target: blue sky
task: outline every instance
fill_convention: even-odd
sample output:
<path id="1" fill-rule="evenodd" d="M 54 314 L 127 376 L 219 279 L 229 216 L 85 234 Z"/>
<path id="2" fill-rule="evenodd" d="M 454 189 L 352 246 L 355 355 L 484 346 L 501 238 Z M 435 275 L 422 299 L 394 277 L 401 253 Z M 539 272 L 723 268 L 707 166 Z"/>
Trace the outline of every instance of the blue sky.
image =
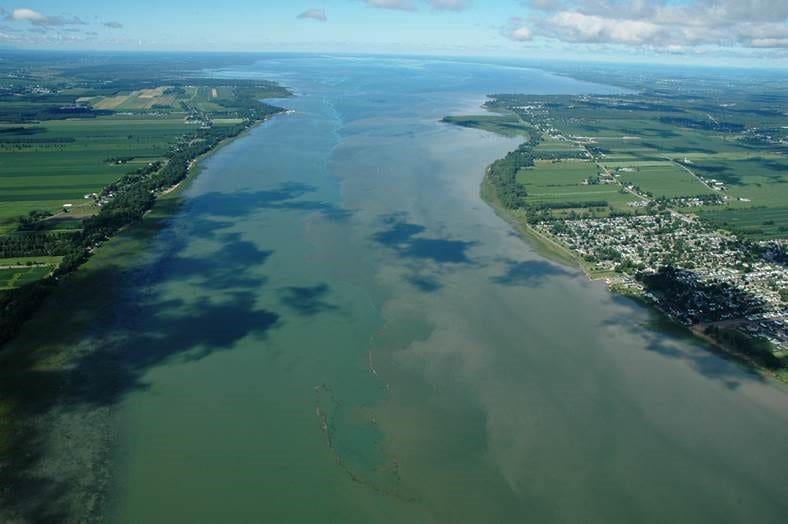
<path id="1" fill-rule="evenodd" d="M 0 0 L 0 46 L 27 48 L 154 50 L 297 51 L 418 53 L 520 57 L 706 63 L 710 65 L 737 64 L 788 65 L 788 0 L 253 0 L 131 1 L 63 0 L 21 1 Z"/>

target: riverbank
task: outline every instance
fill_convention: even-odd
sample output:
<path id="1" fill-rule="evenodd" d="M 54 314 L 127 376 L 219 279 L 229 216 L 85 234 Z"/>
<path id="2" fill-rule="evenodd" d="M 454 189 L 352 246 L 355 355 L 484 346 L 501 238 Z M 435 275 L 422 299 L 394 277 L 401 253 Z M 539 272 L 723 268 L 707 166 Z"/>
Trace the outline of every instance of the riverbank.
<path id="1" fill-rule="evenodd" d="M 738 363 L 760 376 L 774 379 L 784 384 L 788 384 L 788 372 L 784 369 L 770 369 L 758 364 L 754 359 L 706 333 L 704 326 L 686 326 L 673 319 L 652 300 L 648 299 L 645 295 L 632 293 L 629 287 L 617 285 L 612 274 L 597 275 L 592 272 L 580 257 L 569 248 L 535 229 L 528 224 L 523 210 L 511 210 L 502 205 L 490 180 L 488 168 L 481 184 L 480 194 L 482 199 L 495 210 L 498 215 L 513 226 L 524 240 L 536 248 L 543 255 L 560 263 L 580 269 L 590 281 L 605 279 L 610 292 L 633 300 L 652 309 L 666 320 L 680 327 L 689 335 L 707 344 L 708 350 Z"/>
<path id="2" fill-rule="evenodd" d="M 102 516 L 109 479 L 109 452 L 114 438 L 111 421 L 112 406 L 124 379 L 118 368 L 119 357 L 108 349 L 111 343 L 100 328 L 117 322 L 112 305 L 123 298 L 118 294 L 130 277 L 131 261 L 144 254 L 149 243 L 167 224 L 182 202 L 181 194 L 200 174 L 202 161 L 265 122 L 268 117 L 252 124 L 239 134 L 225 139 L 194 159 L 184 179 L 160 192 L 154 204 L 139 221 L 124 227 L 92 253 L 84 264 L 62 279 L 17 336 L 5 345 L 0 357 L 0 522 L 51 521 L 94 521 Z"/>
<path id="3" fill-rule="evenodd" d="M 575 254 L 565 247 L 535 230 L 522 218 L 506 208 L 502 205 L 488 176 L 489 168 L 481 184 L 480 195 L 483 201 L 493 209 L 497 215 L 516 229 L 523 239 L 538 250 L 541 255 L 551 259 L 580 269 L 585 271 Z"/>
<path id="4" fill-rule="evenodd" d="M 593 272 L 587 264 L 571 250 L 556 240 L 532 227 L 525 218 L 524 211 L 511 210 L 503 206 L 496 194 L 493 186 L 486 175 L 481 184 L 480 196 L 495 212 L 501 218 L 515 228 L 524 240 L 537 249 L 540 254 L 550 259 L 566 265 L 578 268 L 584 273 L 589 280 L 594 281 L 608 279 L 612 274 L 604 273 Z"/>

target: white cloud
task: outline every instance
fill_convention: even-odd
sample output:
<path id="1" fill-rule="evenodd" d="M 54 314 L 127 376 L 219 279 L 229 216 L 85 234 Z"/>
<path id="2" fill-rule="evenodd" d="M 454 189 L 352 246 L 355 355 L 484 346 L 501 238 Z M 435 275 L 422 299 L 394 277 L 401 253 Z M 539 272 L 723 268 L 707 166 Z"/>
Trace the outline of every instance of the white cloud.
<path id="1" fill-rule="evenodd" d="M 124 28 L 122 24 L 116 21 L 108 21 L 103 24 L 103 25 L 109 28 L 115 29 L 119 29 Z"/>
<path id="2" fill-rule="evenodd" d="M 503 31 L 504 35 L 513 40 L 522 42 L 532 40 L 533 36 L 533 31 L 526 25 L 526 21 L 522 18 L 518 17 L 512 17 Z"/>
<path id="3" fill-rule="evenodd" d="M 325 11 L 321 9 L 308 9 L 297 16 L 298 19 L 310 19 L 325 22 L 328 20 Z"/>
<path id="4" fill-rule="evenodd" d="M 33 23 L 40 23 L 48 19 L 47 17 L 40 13 L 31 9 L 24 8 L 20 8 L 12 11 L 10 18 L 14 20 L 25 20 L 29 21 Z"/>
<path id="5" fill-rule="evenodd" d="M 518 41 L 529 41 L 533 39 L 533 32 L 528 27 L 522 26 L 524 27 L 519 27 L 511 31 L 511 39 Z"/>
<path id="6" fill-rule="evenodd" d="M 637 45 L 655 42 L 662 31 L 661 27 L 650 22 L 637 20 L 619 20 L 569 11 L 560 11 L 548 19 L 548 26 L 563 39 L 578 42 L 598 42 Z"/>
<path id="7" fill-rule="evenodd" d="M 749 47 L 760 48 L 788 48 L 788 38 L 754 38 L 749 41 Z"/>
<path id="8" fill-rule="evenodd" d="M 534 35 L 570 42 L 650 47 L 667 51 L 690 46 L 753 47 L 788 47 L 788 0 L 695 0 L 679 3 L 668 0 L 531 0 L 524 3 L 533 9 L 527 26 Z M 507 30 L 510 38 L 517 39 L 514 34 Z"/>
<path id="9" fill-rule="evenodd" d="M 13 10 L 7 18 L 11 20 L 20 21 L 27 21 L 36 26 L 51 26 L 74 25 L 85 25 L 85 22 L 76 17 L 47 16 L 34 10 L 27 8 L 18 8 Z"/>

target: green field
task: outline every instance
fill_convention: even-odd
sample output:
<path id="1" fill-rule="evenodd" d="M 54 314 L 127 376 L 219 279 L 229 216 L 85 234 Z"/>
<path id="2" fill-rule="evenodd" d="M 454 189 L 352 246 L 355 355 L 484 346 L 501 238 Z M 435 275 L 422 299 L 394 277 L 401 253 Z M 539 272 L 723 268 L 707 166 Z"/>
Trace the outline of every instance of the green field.
<path id="1" fill-rule="evenodd" d="M 38 265 L 57 265 L 60 261 L 62 257 L 56 256 L 23 256 L 25 257 L 5 258 L 0 258 L 0 267 L 23 265 L 30 263 Z"/>
<path id="2" fill-rule="evenodd" d="M 185 123 L 182 113 L 165 116 L 112 116 L 89 119 L 46 121 L 22 129 L 36 128 L 36 134 L 28 135 L 23 131 L 2 133 L 3 141 L 0 145 L 0 234 L 15 227 L 17 217 L 33 210 L 45 210 L 55 212 L 62 209 L 63 204 L 70 203 L 76 207 L 85 205 L 84 195 L 98 191 L 123 175 L 164 156 L 170 147 L 177 143 L 183 136 L 195 129 L 195 125 Z M 0 129 L 14 129 L 21 126 L 1 125 Z M 107 161 L 119 157 L 125 158 L 121 163 Z M 35 143 L 23 142 L 31 136 L 35 138 Z"/>
<path id="3" fill-rule="evenodd" d="M 622 182 L 626 184 L 631 184 L 637 187 L 642 191 L 656 198 L 663 197 L 667 198 L 682 197 L 689 197 L 714 193 L 710 189 L 686 171 L 669 161 L 662 162 L 610 163 L 605 162 L 605 166 L 611 168 Z M 628 171 L 632 168 L 636 171 Z"/>
<path id="4" fill-rule="evenodd" d="M 693 163 L 690 167 L 698 175 L 710 180 L 718 180 L 726 184 L 725 194 L 728 199 L 723 209 L 704 211 L 698 215 L 716 227 L 730 230 L 740 235 L 757 240 L 776 238 L 785 238 L 788 234 L 788 159 L 778 154 L 721 154 L 690 157 Z"/>
<path id="5" fill-rule="evenodd" d="M 238 88 L 234 85 L 227 85 L 211 82 L 210 84 L 198 85 L 186 85 L 175 88 L 168 86 L 160 86 L 155 90 L 147 90 L 142 96 L 139 91 L 126 95 L 129 97 L 114 111 L 127 110 L 145 110 L 159 108 L 168 108 L 172 110 L 182 110 L 192 112 L 219 114 L 231 112 L 237 107 Z M 253 93 L 254 97 L 260 99 L 264 98 L 282 96 L 281 90 L 269 90 L 257 87 Z M 91 102 L 97 107 L 107 103 L 104 99 Z"/>
<path id="6" fill-rule="evenodd" d="M 209 85 L 159 86 L 151 88 L 128 91 L 123 91 L 106 96 L 88 97 L 79 100 L 99 110 L 111 110 L 117 112 L 146 113 L 158 111 L 194 111 L 206 113 L 219 113 L 226 112 L 235 106 L 236 96 L 236 87 L 232 85 L 222 85 L 218 83 Z M 262 92 L 257 95 L 261 98 L 265 97 L 266 93 Z"/>
<path id="7" fill-rule="evenodd" d="M 748 188 L 772 185 L 772 190 L 779 190 L 788 183 L 788 159 L 780 155 L 720 155 L 695 159 L 692 168 L 698 175 L 719 180 L 733 188 L 737 188 L 743 191 Z M 788 189 L 779 192 L 784 198 L 788 198 Z"/>
<path id="8" fill-rule="evenodd" d="M 560 140 L 544 134 L 540 141 L 534 149 L 534 154 L 536 158 L 547 159 L 568 159 L 587 158 L 588 154 L 586 150 L 575 143 L 568 140 Z"/>
<path id="9" fill-rule="evenodd" d="M 153 109 L 159 107 L 174 107 L 177 102 L 177 97 L 169 92 L 169 86 L 160 86 L 156 88 L 137 90 L 127 93 L 122 93 L 111 96 L 87 98 L 83 101 L 90 103 L 95 109 L 107 109 L 117 111 L 136 111 Z"/>
<path id="10" fill-rule="evenodd" d="M 785 238 L 788 234 L 788 206 L 780 207 L 744 208 L 735 209 L 731 208 L 716 211 L 702 211 L 699 216 L 719 228 L 729 230 L 737 234 L 757 240 L 776 238 Z"/>
<path id="11" fill-rule="evenodd" d="M 64 56 L 42 60 L 23 53 L 0 60 L 0 240 L 7 243 L 4 253 L 22 257 L 19 263 L 47 265 L 46 272 L 38 267 L 8 268 L 17 264 L 7 260 L 3 283 L 7 288 L 22 285 L 49 272 L 52 267 L 80 263 L 74 256 L 63 261 L 27 260 L 35 255 L 73 253 L 55 242 L 48 247 L 13 240 L 6 234 L 55 233 L 74 232 L 74 250 L 86 249 L 78 240 L 85 234 L 95 243 L 122 223 L 132 222 L 149 203 L 151 195 L 183 180 L 192 162 L 225 139 L 239 135 L 248 126 L 280 111 L 261 99 L 288 97 L 291 92 L 274 83 L 256 79 L 218 79 L 199 75 L 208 68 L 222 64 L 226 57 L 184 57 L 172 62 L 134 56 Z M 83 219 L 96 216 L 88 223 Z"/>
<path id="12" fill-rule="evenodd" d="M 23 268 L 0 268 L 0 290 L 10 289 L 24 285 L 38 280 L 45 277 L 53 271 L 54 266 L 32 266 Z"/>
<path id="13" fill-rule="evenodd" d="M 617 210 L 624 210 L 629 209 L 628 203 L 637 200 L 635 196 L 628 193 L 621 194 L 621 187 L 617 184 L 605 184 L 589 185 L 582 183 L 586 180 L 597 175 L 599 168 L 591 161 L 565 160 L 560 162 L 544 161 L 538 161 L 534 168 L 521 170 L 517 177 L 517 181 L 525 186 L 528 194 L 524 201 L 528 206 L 550 205 L 565 202 L 587 202 L 606 201 L 609 206 Z"/>
<path id="14" fill-rule="evenodd" d="M 638 88 L 632 94 L 588 96 L 503 94 L 491 96 L 485 107 L 501 117 L 454 116 L 445 121 L 511 136 L 513 127 L 531 126 L 540 136 L 531 153 L 533 160 L 581 158 L 588 152 L 622 184 L 633 187 L 651 199 L 679 199 L 686 197 L 703 197 L 705 205 L 686 206 L 678 200 L 672 202 L 680 212 L 696 213 L 717 227 L 730 227 L 742 235 L 754 238 L 785 238 L 788 222 L 784 209 L 788 203 L 788 106 L 784 86 L 771 85 L 768 108 L 752 97 L 749 82 L 719 84 L 679 80 L 675 86 L 654 90 L 652 86 L 627 79 L 627 84 L 636 83 Z M 538 163 L 517 178 L 528 190 L 525 206 L 605 200 L 616 210 L 635 212 L 627 203 L 630 196 L 618 194 L 614 187 L 583 185 L 582 180 L 594 174 L 591 166 Z M 566 212 L 552 212 L 559 217 Z"/>

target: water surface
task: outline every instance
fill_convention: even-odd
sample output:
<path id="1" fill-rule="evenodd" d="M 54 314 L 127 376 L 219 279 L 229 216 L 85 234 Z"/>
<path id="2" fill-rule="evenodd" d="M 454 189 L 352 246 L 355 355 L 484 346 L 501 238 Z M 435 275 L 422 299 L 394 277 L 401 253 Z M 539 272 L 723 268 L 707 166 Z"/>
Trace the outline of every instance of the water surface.
<path id="1" fill-rule="evenodd" d="M 487 92 L 559 93 L 611 92 L 615 90 L 527 69 L 424 59 L 290 56 L 216 74 L 275 79 L 297 90 L 299 97 L 278 102 L 295 111 L 262 125 L 209 158 L 185 196 L 184 205 L 154 242 L 130 280 L 111 335 L 131 376 L 119 407 L 112 520 L 123 522 L 178 521 L 337 522 L 782 522 L 788 514 L 788 395 L 682 336 L 654 328 L 652 313 L 587 281 L 579 271 L 545 260 L 478 198 L 483 167 L 515 147 L 518 141 L 440 124 L 441 116 L 477 110 Z"/>

